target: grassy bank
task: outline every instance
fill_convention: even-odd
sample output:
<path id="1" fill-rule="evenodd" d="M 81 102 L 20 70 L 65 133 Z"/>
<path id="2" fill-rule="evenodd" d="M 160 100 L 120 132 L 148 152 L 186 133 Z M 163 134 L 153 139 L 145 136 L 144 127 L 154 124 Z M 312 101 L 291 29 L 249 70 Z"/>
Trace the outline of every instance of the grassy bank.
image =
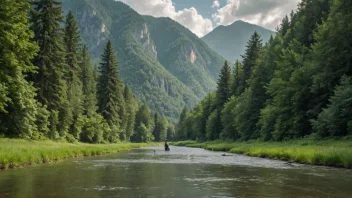
<path id="1" fill-rule="evenodd" d="M 127 151 L 133 148 L 156 145 L 159 143 L 147 143 L 140 144 L 130 143 L 108 144 L 95 145 L 79 143 L 75 144 L 54 142 L 52 141 L 32 141 L 17 139 L 0 139 L 0 169 L 14 168 L 28 165 L 45 163 L 62 160 L 67 158 L 71 158 L 85 156 L 90 156 L 121 152 L 122 151 Z"/>
<path id="2" fill-rule="evenodd" d="M 223 142 L 219 141 L 199 143 L 192 141 L 177 142 L 172 145 L 202 148 L 215 151 L 223 151 L 240 154 L 244 154 L 250 156 L 277 159 L 288 161 L 293 161 L 298 163 L 318 165 L 352 168 L 352 141 L 342 141 L 332 140 L 316 141 L 308 140 L 296 140 L 298 141 L 278 142 L 261 142 L 257 141 L 241 142 Z"/>

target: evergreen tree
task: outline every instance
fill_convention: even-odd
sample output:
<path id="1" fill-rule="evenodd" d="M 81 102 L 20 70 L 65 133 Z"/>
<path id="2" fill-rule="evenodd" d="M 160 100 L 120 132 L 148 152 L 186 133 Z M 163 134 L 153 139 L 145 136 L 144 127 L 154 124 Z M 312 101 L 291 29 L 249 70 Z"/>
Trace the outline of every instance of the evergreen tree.
<path id="1" fill-rule="evenodd" d="M 218 84 L 216 94 L 217 104 L 216 102 L 217 108 L 221 109 L 224 104 L 226 103 L 229 98 L 231 94 L 231 70 L 227 62 L 227 60 L 221 70 L 218 81 Z"/>
<path id="2" fill-rule="evenodd" d="M 187 138 L 187 125 L 186 127 L 185 123 L 187 119 L 187 114 L 189 113 L 189 109 L 186 107 L 184 107 L 180 115 L 179 121 L 177 126 L 176 129 L 177 138 L 180 140 L 186 140 Z"/>
<path id="3" fill-rule="evenodd" d="M 27 1 L 19 1 L 5 0 L 1 2 L 0 11 L 0 133 L 4 133 L 10 137 L 20 137 L 31 138 L 38 137 L 36 122 L 36 118 L 41 111 L 42 110 L 35 100 L 35 90 L 31 83 L 25 79 L 28 73 L 33 73 L 35 69 L 31 61 L 38 49 L 34 42 L 29 41 L 33 37 L 33 33 L 29 31 L 27 15 L 30 7 Z"/>
<path id="4" fill-rule="evenodd" d="M 280 28 L 278 30 L 279 33 L 284 36 L 286 34 L 290 27 L 291 26 L 288 16 L 286 15 L 283 19 L 280 25 Z"/>
<path id="5" fill-rule="evenodd" d="M 221 120 L 223 127 L 223 129 L 220 135 L 220 138 L 224 140 L 228 139 L 232 139 L 234 140 L 239 139 L 239 135 L 236 128 L 235 123 L 234 123 L 236 115 L 234 113 L 234 109 L 236 108 L 237 104 L 237 97 L 233 96 L 233 97 L 229 99 L 229 101 L 225 104 L 221 114 Z"/>
<path id="6" fill-rule="evenodd" d="M 98 101 L 99 111 L 107 121 L 111 127 L 112 133 L 110 137 L 110 141 L 114 142 L 118 140 L 120 135 L 120 128 L 121 120 L 122 116 L 120 115 L 123 98 L 122 89 L 122 84 L 119 79 L 118 75 L 117 64 L 118 64 L 112 46 L 111 41 L 109 41 L 106 46 L 106 47 L 102 56 L 102 60 L 100 64 L 99 71 L 100 72 L 98 84 Z"/>
<path id="7" fill-rule="evenodd" d="M 241 86 L 241 79 L 243 79 L 243 73 L 241 61 L 237 60 L 234 67 L 233 72 L 233 78 L 231 90 L 232 90 L 232 95 L 239 96 L 240 94 L 240 90 L 243 90 L 244 88 L 242 84 Z"/>
<path id="8" fill-rule="evenodd" d="M 142 105 L 138 111 L 136 116 L 135 127 L 135 132 L 131 139 L 134 142 L 148 142 L 154 140 L 154 137 L 152 133 L 153 129 L 153 120 L 151 116 L 151 113 L 149 109 L 146 105 Z"/>
<path id="9" fill-rule="evenodd" d="M 124 117 L 126 138 L 127 142 L 128 140 L 129 142 L 131 137 L 134 133 L 135 119 L 137 111 L 138 111 L 138 103 L 136 99 L 134 97 L 132 92 L 130 88 L 126 85 L 124 89 L 124 98 L 126 107 L 126 112 Z"/>
<path id="10" fill-rule="evenodd" d="M 352 77 L 343 76 L 341 82 L 341 84 L 335 88 L 335 93 L 330 99 L 330 103 L 327 108 L 322 111 L 319 115 L 317 120 L 313 121 L 314 131 L 318 133 L 321 137 L 336 136 L 344 136 L 352 134 L 352 110 L 351 112 L 352 104 Z"/>
<path id="11" fill-rule="evenodd" d="M 63 39 L 63 30 L 61 26 L 63 21 L 61 3 L 54 0 L 34 0 L 31 12 L 31 22 L 32 26 L 31 28 L 35 34 L 34 39 L 37 43 L 40 49 L 33 62 L 38 68 L 37 73 L 34 78 L 35 85 L 38 89 L 38 100 L 51 111 L 50 118 L 51 128 L 56 129 L 58 134 L 52 129 L 51 133 L 55 133 L 50 136 L 52 137 L 58 137 L 58 135 L 65 137 L 71 122 L 70 117 L 69 104 L 67 98 L 67 87 L 64 78 L 64 73 L 67 66 L 65 60 L 65 49 Z"/>
<path id="12" fill-rule="evenodd" d="M 351 22 L 352 18 L 350 11 L 352 7 L 352 2 L 347 0 L 335 0 L 332 6 L 330 14 L 326 22 L 319 26 L 318 31 L 315 36 L 317 42 L 313 47 L 313 59 L 312 64 L 314 68 L 313 84 L 311 88 L 315 96 L 315 105 L 311 113 L 316 116 L 322 108 L 325 108 L 328 103 L 329 98 L 333 95 L 335 86 L 339 84 L 341 76 L 345 75 L 352 76 L 352 66 L 351 68 L 352 57 L 351 53 L 352 49 L 352 41 L 345 38 L 351 38 L 352 32 Z"/>
<path id="13" fill-rule="evenodd" d="M 81 53 L 81 59 L 82 59 L 80 64 L 81 76 L 83 95 L 83 109 L 84 115 L 85 115 L 89 118 L 96 114 L 97 108 L 97 94 L 96 81 L 91 64 L 90 58 L 88 52 L 88 50 L 86 46 L 84 46 Z"/>
<path id="14" fill-rule="evenodd" d="M 244 91 L 248 86 L 247 80 L 249 80 L 252 75 L 253 71 L 253 69 L 257 63 L 258 60 L 261 55 L 262 49 L 262 41 L 260 36 L 257 32 L 253 32 L 255 33 L 251 36 L 251 39 L 247 42 L 245 55 L 241 56 L 243 57 L 243 77 L 241 80 L 240 86 L 242 87 L 242 90 L 239 90 L 239 94 L 243 93 Z"/>
<path id="15" fill-rule="evenodd" d="M 67 69 L 65 73 L 67 84 L 67 94 L 69 102 L 69 106 L 68 111 L 71 111 L 70 115 L 74 116 L 71 119 L 72 121 L 70 129 L 70 133 L 77 139 L 79 138 L 79 133 L 81 132 L 81 128 L 79 126 L 79 119 L 83 112 L 83 97 L 82 88 L 81 73 L 81 69 L 79 65 L 80 49 L 80 40 L 79 31 L 76 22 L 72 13 L 72 11 L 70 11 L 67 16 L 66 20 L 66 24 L 65 33 L 64 39 L 66 47 L 66 57 Z"/>

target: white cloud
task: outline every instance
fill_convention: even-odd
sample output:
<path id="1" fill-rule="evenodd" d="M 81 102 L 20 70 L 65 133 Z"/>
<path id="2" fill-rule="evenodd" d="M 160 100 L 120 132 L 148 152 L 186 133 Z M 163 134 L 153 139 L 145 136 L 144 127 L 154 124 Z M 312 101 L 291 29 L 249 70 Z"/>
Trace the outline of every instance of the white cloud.
<path id="1" fill-rule="evenodd" d="M 181 10 L 177 10 L 173 4 L 172 0 L 119 0 L 131 6 L 135 10 L 141 14 L 146 15 L 150 15 L 156 17 L 169 17 L 183 25 L 190 30 L 195 34 L 200 37 L 204 36 L 204 35 L 213 30 L 213 24 L 211 20 L 203 17 L 204 16 L 200 15 L 194 7 L 188 8 Z"/>
<path id="2" fill-rule="evenodd" d="M 227 4 L 221 8 L 217 9 L 217 12 L 212 15 L 213 19 L 217 25 L 228 25 L 232 23 L 237 20 L 241 20 L 246 21 L 250 23 L 259 25 L 269 29 L 274 30 L 278 26 L 282 19 L 286 14 L 289 14 L 292 9 L 296 9 L 297 3 L 301 0 L 227 0 Z"/>
<path id="3" fill-rule="evenodd" d="M 220 6 L 219 0 L 214 0 L 213 3 L 214 4 L 210 7 L 215 8 L 219 8 Z"/>

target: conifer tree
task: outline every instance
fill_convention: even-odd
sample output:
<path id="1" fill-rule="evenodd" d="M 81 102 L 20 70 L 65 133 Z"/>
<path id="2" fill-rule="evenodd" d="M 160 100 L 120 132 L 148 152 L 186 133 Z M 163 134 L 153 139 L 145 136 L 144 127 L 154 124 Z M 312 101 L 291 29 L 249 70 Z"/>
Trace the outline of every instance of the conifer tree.
<path id="1" fill-rule="evenodd" d="M 107 121 L 112 131 L 110 141 L 114 142 L 118 140 L 120 135 L 120 126 L 122 117 L 120 115 L 123 98 L 122 89 L 122 84 L 119 79 L 117 67 L 118 65 L 113 48 L 112 47 L 111 41 L 109 41 L 106 46 L 106 47 L 102 56 L 102 60 L 99 67 L 99 71 L 100 73 L 98 83 L 98 103 L 99 111 Z"/>
<path id="2" fill-rule="evenodd" d="M 139 109 L 136 116 L 135 127 L 135 132 L 132 138 L 130 139 L 134 142 L 148 142 L 154 140 L 154 137 L 152 133 L 153 129 L 153 120 L 149 109 L 144 103 Z"/>
<path id="3" fill-rule="evenodd" d="M 30 41 L 34 34 L 29 30 L 28 19 L 27 15 L 30 7 L 27 1 L 19 1 L 5 0 L 1 2 L 0 11 L 0 133 L 4 133 L 10 137 L 15 137 L 34 138 L 38 136 L 36 122 L 36 117 L 41 110 L 35 100 L 35 90 L 32 84 L 25 79 L 28 73 L 33 73 L 35 69 L 31 61 L 38 49 L 35 43 Z"/>
<path id="4" fill-rule="evenodd" d="M 134 97 L 132 92 L 130 88 L 126 85 L 124 89 L 124 97 L 126 108 L 126 113 L 124 117 L 126 124 L 125 130 L 126 136 L 126 140 L 129 141 L 130 141 L 131 136 L 133 136 L 134 132 L 134 130 L 136 114 L 138 110 L 138 103 L 136 99 Z"/>
<path id="5" fill-rule="evenodd" d="M 248 83 L 247 80 L 249 80 L 253 72 L 253 69 L 257 63 L 259 59 L 262 49 L 262 41 L 260 35 L 256 32 L 255 31 L 248 42 L 247 42 L 245 54 L 241 57 L 243 57 L 243 77 L 241 80 L 240 86 L 243 87 L 242 90 L 239 90 L 239 94 L 243 93 L 244 89 L 248 87 Z"/>
<path id="6" fill-rule="evenodd" d="M 184 107 L 180 115 L 179 121 L 177 125 L 176 130 L 177 137 L 179 140 L 183 140 L 187 139 L 187 128 L 186 124 L 187 114 L 189 113 L 189 109 L 186 107 Z"/>
<path id="7" fill-rule="evenodd" d="M 231 94 L 231 70 L 227 62 L 228 61 L 226 61 L 220 73 L 218 83 L 216 94 L 217 104 L 217 108 L 221 109 L 224 104 L 226 103 L 229 98 Z"/>
<path id="8" fill-rule="evenodd" d="M 242 65 L 240 61 L 238 60 L 237 60 L 233 69 L 231 90 L 231 94 L 237 96 L 241 95 L 238 93 L 245 88 L 241 87 L 241 80 L 243 77 Z"/>
<path id="9" fill-rule="evenodd" d="M 312 62 L 314 69 L 313 83 L 311 88 L 316 97 L 314 102 L 315 104 L 312 111 L 315 116 L 319 113 L 321 109 L 326 107 L 329 102 L 329 98 L 334 94 L 335 85 L 339 85 L 340 79 L 343 75 L 352 76 L 352 66 L 351 68 L 352 57 L 351 53 L 352 49 L 352 44 L 351 40 L 345 38 L 351 38 L 352 27 L 350 26 L 352 18 L 350 12 L 352 8 L 352 2 L 347 0 L 336 0 L 332 6 L 330 14 L 326 22 L 319 26 L 318 30 L 315 36 L 317 42 L 313 47 L 313 60 Z"/>
<path id="10" fill-rule="evenodd" d="M 38 68 L 37 73 L 34 78 L 35 85 L 38 89 L 38 101 L 45 105 L 51 113 L 50 119 L 51 127 L 57 129 L 57 135 L 54 129 L 50 132 L 55 133 L 50 135 L 53 138 L 57 138 L 58 136 L 65 137 L 71 122 L 70 118 L 69 103 L 67 99 L 67 87 L 64 77 L 64 73 L 67 67 L 65 59 L 66 54 L 63 39 L 64 34 L 61 25 L 63 21 L 61 3 L 55 0 L 34 0 L 31 12 L 31 28 L 35 34 L 34 39 L 38 44 L 40 49 L 33 62 Z"/>
<path id="11" fill-rule="evenodd" d="M 81 72 L 81 76 L 83 95 L 83 109 L 84 115 L 86 115 L 89 119 L 89 117 L 93 117 L 97 110 L 97 94 L 96 81 L 91 64 L 90 58 L 87 47 L 85 46 L 84 46 L 81 53 L 81 62 L 80 66 Z"/>
<path id="12" fill-rule="evenodd" d="M 71 119 L 72 121 L 70 129 L 70 133 L 76 138 L 79 139 L 79 133 L 81 132 L 81 128 L 79 126 L 79 119 L 83 112 L 83 99 L 81 75 L 81 69 L 79 65 L 80 49 L 80 34 L 76 22 L 72 13 L 70 10 L 66 18 L 66 23 L 65 34 L 64 39 L 66 47 L 66 57 L 67 69 L 65 73 L 67 84 L 67 95 L 69 103 L 69 107 L 68 110 L 73 117 Z"/>

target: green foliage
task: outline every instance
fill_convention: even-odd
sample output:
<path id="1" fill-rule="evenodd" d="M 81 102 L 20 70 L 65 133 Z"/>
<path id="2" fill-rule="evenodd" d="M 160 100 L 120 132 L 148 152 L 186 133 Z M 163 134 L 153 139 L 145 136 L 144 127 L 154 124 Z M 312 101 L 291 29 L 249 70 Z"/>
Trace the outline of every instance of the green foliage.
<path id="1" fill-rule="evenodd" d="M 239 135 L 237 131 L 235 123 L 234 124 L 236 115 L 234 111 L 235 110 L 238 103 L 237 101 L 237 97 L 233 96 L 233 97 L 229 99 L 229 101 L 225 104 L 223 109 L 221 113 L 221 120 L 223 127 L 223 129 L 220 135 L 220 138 L 224 140 L 229 139 L 238 139 L 239 137 Z"/>
<path id="2" fill-rule="evenodd" d="M 255 32 L 248 42 L 242 63 L 236 62 L 232 75 L 231 90 L 223 83 L 215 94 L 215 102 L 207 103 L 210 99 L 206 98 L 198 105 L 178 125 L 178 129 L 187 126 L 187 133 L 191 134 L 187 139 L 211 140 L 222 139 L 248 140 L 253 139 L 281 141 L 306 137 L 321 137 L 348 136 L 351 132 L 352 124 L 350 112 L 352 107 L 350 103 L 351 74 L 351 47 L 350 40 L 346 39 L 351 37 L 349 29 L 351 18 L 349 11 L 352 6 L 351 2 L 343 0 L 324 0 L 318 1 L 302 0 L 296 13 L 292 12 L 290 16 L 284 18 L 275 38 L 270 38 L 263 48 L 260 36 Z M 216 102 L 225 95 L 232 98 Z M 201 128 L 205 117 L 206 123 L 206 128 Z M 219 83 L 224 76 L 224 72 L 222 72 Z M 218 137 L 219 127 L 221 132 Z M 202 136 L 206 132 L 206 137 Z"/>
<path id="3" fill-rule="evenodd" d="M 215 109 L 210 115 L 207 121 L 206 126 L 206 138 L 209 140 L 215 140 L 219 138 L 219 134 L 221 131 L 221 127 L 220 129 L 221 123 L 219 122 L 220 114 L 218 109 Z"/>
<path id="4" fill-rule="evenodd" d="M 325 108 L 329 101 L 329 99 L 334 93 L 335 86 L 339 84 L 341 76 L 346 75 L 351 76 L 352 74 L 351 62 L 352 58 L 351 52 L 352 48 L 351 40 L 345 38 L 351 38 L 352 34 L 352 28 L 350 24 L 352 19 L 350 12 L 352 6 L 352 2 L 344 0 L 334 0 L 328 19 L 324 23 L 318 27 L 318 30 L 315 35 L 317 42 L 313 47 L 313 58 L 312 62 L 314 69 L 312 92 L 316 95 L 317 99 L 315 102 L 314 115 L 316 115 L 320 112 L 321 108 Z"/>
<path id="5" fill-rule="evenodd" d="M 335 94 L 330 98 L 330 103 L 326 109 L 325 109 L 319 114 L 318 119 L 313 121 L 313 125 L 314 129 L 321 137 L 332 136 L 345 136 L 352 133 L 352 110 L 351 112 L 352 104 L 352 77 L 343 76 L 341 80 L 341 84 L 335 88 Z"/>
<path id="6" fill-rule="evenodd" d="M 108 138 L 106 138 L 111 132 L 110 126 L 108 124 L 103 118 L 101 115 L 97 114 L 91 117 L 83 117 L 83 121 L 82 132 L 80 135 L 80 139 L 82 142 L 93 143 L 105 143 Z"/>
<path id="7" fill-rule="evenodd" d="M 242 93 L 239 93 L 244 89 L 244 85 L 240 83 L 242 82 L 240 81 L 244 78 L 243 75 L 243 66 L 239 60 L 237 60 L 233 69 L 231 90 L 231 94 L 237 96 L 238 96 Z"/>
<path id="8" fill-rule="evenodd" d="M 92 117 L 95 113 L 97 110 L 97 88 L 96 84 L 97 84 L 93 69 L 91 65 L 90 56 L 89 58 L 88 50 L 86 46 L 84 46 L 82 50 L 81 57 L 81 63 L 80 63 L 82 87 L 83 95 L 83 114 L 87 116 L 88 117 Z"/>
<path id="9" fill-rule="evenodd" d="M 186 107 L 184 107 L 180 115 L 179 122 L 176 129 L 177 137 L 180 140 L 184 140 L 188 138 L 187 135 L 187 127 L 188 127 L 185 122 L 186 122 L 187 116 L 188 112 L 189 114 L 189 109 Z"/>
<path id="10" fill-rule="evenodd" d="M 197 102 L 209 92 L 215 90 L 215 80 L 216 76 L 219 71 L 224 59 L 215 53 L 203 42 L 196 36 L 187 29 L 173 21 L 165 18 L 156 18 L 140 15 L 128 6 L 120 2 L 115 1 L 87 0 L 62 0 L 66 13 L 71 9 L 77 20 L 77 24 L 82 34 L 82 39 L 87 45 L 93 61 L 99 63 L 101 52 L 105 46 L 105 42 L 112 37 L 112 46 L 116 50 L 119 63 L 119 70 L 121 79 L 125 84 L 129 86 L 138 100 L 148 105 L 153 112 L 157 112 L 161 116 L 167 117 L 171 121 L 175 123 L 184 106 L 190 108 L 195 106 Z M 195 57 L 194 62 L 191 53 L 193 49 Z M 95 12 L 95 15 L 86 14 Z M 102 30 L 102 23 L 104 27 Z"/>
<path id="11" fill-rule="evenodd" d="M 68 90 L 67 89 L 67 94 L 69 105 L 67 114 L 73 118 L 67 118 L 70 123 L 70 127 L 69 132 L 74 138 L 78 139 L 81 132 L 82 124 L 81 116 L 83 112 L 83 96 L 81 75 L 82 75 L 81 67 L 79 66 L 80 50 L 80 34 L 75 20 L 73 15 L 70 10 L 66 18 L 66 25 L 64 39 L 65 44 L 66 48 L 66 57 L 67 69 L 65 72 L 66 81 Z"/>
<path id="12" fill-rule="evenodd" d="M 152 117 L 152 115 L 149 109 L 146 105 L 142 105 L 139 109 L 136 116 L 135 123 L 135 132 L 131 139 L 134 142 L 148 142 L 154 140 L 153 134 L 152 134 L 154 127 L 154 121 Z"/>
<path id="13" fill-rule="evenodd" d="M 137 143 L 129 143 L 107 144 L 92 144 L 76 143 L 74 144 L 62 142 L 44 141 L 31 141 L 19 139 L 0 139 L 0 169 L 3 169 L 21 167 L 36 164 L 48 163 L 52 162 L 59 161 L 69 158 L 74 158 L 86 156 L 93 156 L 119 152 L 126 151 L 134 148 L 138 148 L 148 146 L 156 146 L 156 143 Z"/>
<path id="14" fill-rule="evenodd" d="M 64 137 L 68 131 L 71 121 L 71 111 L 68 109 L 69 103 L 67 99 L 67 87 L 64 76 L 66 67 L 65 54 L 66 56 L 63 37 L 64 39 L 63 29 L 61 25 L 63 21 L 61 5 L 58 1 L 52 0 L 35 0 L 33 4 L 31 12 L 31 28 L 34 33 L 34 41 L 38 44 L 40 49 L 33 62 L 38 68 L 36 75 L 34 77 L 34 83 L 38 90 L 38 101 L 47 106 L 48 110 L 52 111 L 51 115 L 56 117 L 51 117 L 51 125 L 56 123 L 56 126 L 50 126 L 57 131 L 60 136 Z"/>
<path id="15" fill-rule="evenodd" d="M 112 130 L 111 135 L 110 141 L 114 142 L 118 140 L 119 133 L 120 131 L 121 121 L 123 114 L 120 112 L 123 112 L 123 101 L 122 84 L 118 77 L 117 62 L 114 51 L 112 47 L 111 41 L 109 41 L 106 47 L 102 56 L 102 61 L 100 65 L 99 70 L 100 74 L 98 84 L 98 101 L 99 111 L 109 124 Z"/>
<path id="16" fill-rule="evenodd" d="M 35 90 L 31 83 L 26 80 L 27 74 L 32 74 L 35 68 L 31 62 L 38 49 L 34 42 L 30 41 L 34 34 L 29 29 L 27 14 L 30 6 L 26 1 L 12 1 L 6 0 L 1 2 L 0 15 L 0 101 L 0 133 L 4 133 L 8 136 L 15 137 L 32 138 L 36 135 L 37 127 L 35 123 L 38 109 L 38 105 L 34 99 L 35 97 Z"/>
<path id="17" fill-rule="evenodd" d="M 165 69 L 178 78 L 183 83 L 187 86 L 190 87 L 197 97 L 202 98 L 208 93 L 214 90 L 216 85 L 214 81 L 217 77 L 224 59 L 214 52 L 201 40 L 188 29 L 168 18 L 143 17 L 146 19 L 150 32 L 150 36 L 153 40 L 158 53 L 157 54 L 157 59 Z"/>
<path id="18" fill-rule="evenodd" d="M 226 61 L 220 73 L 217 85 L 216 97 L 217 103 L 216 101 L 217 108 L 220 108 L 220 110 L 225 103 L 226 103 L 230 96 L 231 92 L 231 70 L 227 62 L 228 61 Z"/>
<path id="19" fill-rule="evenodd" d="M 248 87 L 248 83 L 247 81 L 251 78 L 254 69 L 258 63 L 258 61 L 262 54 L 262 41 L 260 35 L 256 32 L 255 31 L 248 42 L 247 42 L 245 54 L 243 56 L 243 79 L 241 79 L 241 83 L 240 83 L 244 88 Z M 241 90 L 240 93 L 241 93 L 245 90 Z"/>

